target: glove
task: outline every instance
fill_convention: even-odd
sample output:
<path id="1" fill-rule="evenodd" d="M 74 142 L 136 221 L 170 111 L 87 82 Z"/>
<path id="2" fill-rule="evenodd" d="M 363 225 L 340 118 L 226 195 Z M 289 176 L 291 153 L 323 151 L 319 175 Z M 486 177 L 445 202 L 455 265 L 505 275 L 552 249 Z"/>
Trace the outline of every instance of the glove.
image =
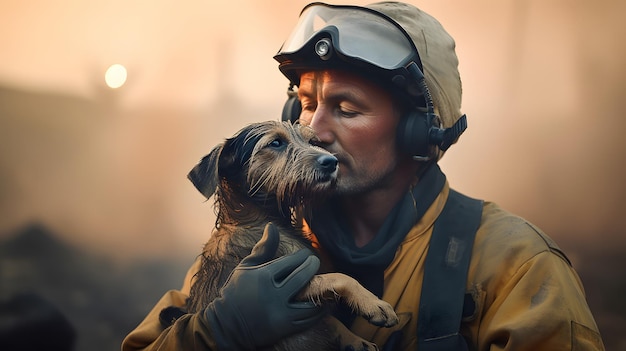
<path id="1" fill-rule="evenodd" d="M 325 309 L 309 301 L 294 301 L 293 299 L 317 272 L 320 262 L 307 248 L 293 254 L 272 260 L 276 253 L 280 239 L 278 231 L 270 222 L 265 228 L 262 239 L 254 246 L 252 251 L 233 271 L 222 289 L 220 297 L 215 300 L 203 311 L 219 350 L 251 350 L 275 344 L 279 340 L 289 335 L 308 329 L 325 316 Z"/>

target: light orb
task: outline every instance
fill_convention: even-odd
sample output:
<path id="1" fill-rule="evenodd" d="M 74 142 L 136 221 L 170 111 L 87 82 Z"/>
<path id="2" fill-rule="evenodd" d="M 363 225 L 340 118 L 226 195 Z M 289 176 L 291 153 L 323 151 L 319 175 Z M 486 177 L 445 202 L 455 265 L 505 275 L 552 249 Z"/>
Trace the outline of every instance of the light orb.
<path id="1" fill-rule="evenodd" d="M 114 89 L 119 88 L 125 84 L 127 77 L 127 70 L 123 65 L 119 64 L 112 64 L 107 70 L 105 74 L 105 81 L 108 87 Z"/>

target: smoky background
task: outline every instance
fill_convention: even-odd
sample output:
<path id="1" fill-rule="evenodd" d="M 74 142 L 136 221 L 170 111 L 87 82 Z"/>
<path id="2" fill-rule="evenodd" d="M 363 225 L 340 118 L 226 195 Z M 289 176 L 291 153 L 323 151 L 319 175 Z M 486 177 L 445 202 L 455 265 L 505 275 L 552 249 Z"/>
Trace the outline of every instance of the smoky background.
<path id="1" fill-rule="evenodd" d="M 180 287 L 185 271 L 199 252 L 214 224 L 212 201 L 206 201 L 185 177 L 188 171 L 218 143 L 249 122 L 279 118 L 288 82 L 279 72 L 273 57 L 290 31 L 306 1 L 273 0 L 269 1 L 238 0 L 226 2 L 192 1 L 25 1 L 7 0 L 0 3 L 0 299 L 25 291 L 38 293 L 64 312 L 77 331 L 76 350 L 118 350 L 121 338 L 139 322 L 167 289 Z M 493 201 L 539 226 L 568 254 L 585 285 L 588 298 L 608 349 L 626 349 L 626 305 L 622 298 L 626 290 L 625 168 L 626 122 L 622 114 L 626 79 L 626 25 L 623 20 L 626 4 L 618 0 L 577 1 L 481 0 L 469 2 L 424 0 L 411 2 L 437 18 L 456 40 L 463 88 L 463 111 L 468 117 L 468 130 L 440 162 L 452 187 L 471 196 Z M 116 89 L 108 88 L 103 78 L 109 65 L 122 63 L 129 73 L 124 85 Z"/>

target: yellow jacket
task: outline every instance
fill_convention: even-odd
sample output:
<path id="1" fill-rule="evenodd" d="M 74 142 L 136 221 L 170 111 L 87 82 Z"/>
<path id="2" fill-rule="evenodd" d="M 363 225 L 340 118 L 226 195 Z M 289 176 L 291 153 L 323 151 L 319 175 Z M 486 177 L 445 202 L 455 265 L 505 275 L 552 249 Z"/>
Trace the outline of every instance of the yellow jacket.
<path id="1" fill-rule="evenodd" d="M 461 332 L 469 342 L 470 350 L 550 350 L 604 350 L 597 326 L 586 302 L 583 287 L 577 274 L 553 241 L 530 223 L 505 211 L 493 203 L 485 202 L 480 226 L 475 239 L 466 288 L 472 295 L 476 304 L 475 314 L 464 321 Z M 419 222 L 412 228 L 399 248 L 393 261 L 385 271 L 383 300 L 390 302 L 400 317 L 402 323 L 391 329 L 373 327 L 360 318 L 355 321 L 352 330 L 363 337 L 382 345 L 394 330 L 403 329 L 404 336 L 401 350 L 416 350 L 417 340 L 417 314 L 424 270 L 424 262 L 434 222 L 443 209 L 449 190 L 447 183 L 440 194 Z"/>
<path id="2" fill-rule="evenodd" d="M 474 315 L 464 320 L 461 331 L 468 341 L 470 350 L 550 350 L 604 350 L 597 326 L 586 302 L 583 287 L 577 274 L 553 241 L 530 223 L 505 211 L 493 203 L 485 202 L 480 226 L 475 239 L 466 288 L 472 294 L 476 307 Z M 450 191 L 447 182 L 442 191 L 422 218 L 410 231 L 398 249 L 395 258 L 385 271 L 383 299 L 393 305 L 400 318 L 400 323 L 392 328 L 379 328 L 358 317 L 351 328 L 355 333 L 382 346 L 393 331 L 402 330 L 403 334 L 400 350 L 415 351 L 417 347 L 417 316 L 426 254 L 434 222 L 441 212 Z M 191 268 L 180 291 L 173 290 L 166 293 L 142 323 L 125 338 L 122 350 L 179 350 L 184 343 L 186 348 L 199 349 L 207 346 L 213 350 L 210 334 L 205 325 L 191 316 L 185 316 L 173 326 L 179 331 L 163 333 L 158 314 L 167 306 L 183 306 L 192 282 L 192 278 L 198 267 L 197 262 Z"/>

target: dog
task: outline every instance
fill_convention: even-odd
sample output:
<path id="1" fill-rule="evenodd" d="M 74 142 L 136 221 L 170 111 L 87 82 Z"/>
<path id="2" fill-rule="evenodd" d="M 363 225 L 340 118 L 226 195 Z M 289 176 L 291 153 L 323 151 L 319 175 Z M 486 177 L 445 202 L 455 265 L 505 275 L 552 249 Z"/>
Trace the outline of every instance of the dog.
<path id="1" fill-rule="evenodd" d="M 229 275 L 241 260 L 250 254 L 253 247 L 260 239 L 268 223 L 275 225 L 279 231 L 280 239 L 277 257 L 293 253 L 305 247 L 315 252 L 310 234 L 303 225 L 305 212 L 314 201 L 320 201 L 333 190 L 337 178 L 338 168 L 337 158 L 322 148 L 312 145 L 317 138 L 311 128 L 289 122 L 268 121 L 248 125 L 216 147 L 190 171 L 188 177 L 194 185 L 207 199 L 215 195 L 216 224 L 215 229 L 203 249 L 201 267 L 192 286 L 187 307 L 190 313 L 202 310 L 218 296 Z M 373 325 L 389 327 L 398 323 L 398 318 L 391 305 L 377 297 L 349 276 L 339 273 L 316 274 L 298 298 L 304 300 L 309 299 L 317 303 L 332 303 L 339 299 L 351 306 L 354 311 L 369 320 Z M 274 350 L 379 350 L 376 345 L 353 334 L 339 321 L 329 315 L 308 331 L 285 338 L 269 349 Z"/>

